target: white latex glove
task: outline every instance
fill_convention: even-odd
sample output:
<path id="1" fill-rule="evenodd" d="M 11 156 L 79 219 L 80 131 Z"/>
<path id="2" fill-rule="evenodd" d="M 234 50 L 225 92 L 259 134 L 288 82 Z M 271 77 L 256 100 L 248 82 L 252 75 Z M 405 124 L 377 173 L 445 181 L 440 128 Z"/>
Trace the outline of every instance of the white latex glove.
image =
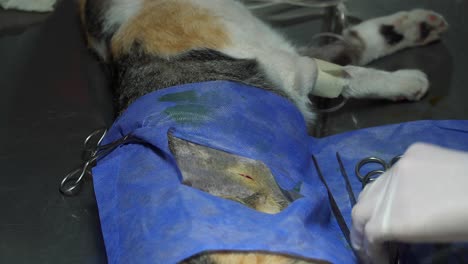
<path id="1" fill-rule="evenodd" d="M 374 182 L 367 185 L 360 195 L 359 199 L 352 212 L 353 225 L 351 236 L 353 246 L 365 263 L 388 263 L 389 259 L 383 243 L 390 241 L 394 241 L 414 243 L 419 242 L 453 242 L 468 241 L 468 153 L 446 149 L 428 144 L 416 143 L 409 148 L 401 159 L 388 171 L 382 175 Z"/>

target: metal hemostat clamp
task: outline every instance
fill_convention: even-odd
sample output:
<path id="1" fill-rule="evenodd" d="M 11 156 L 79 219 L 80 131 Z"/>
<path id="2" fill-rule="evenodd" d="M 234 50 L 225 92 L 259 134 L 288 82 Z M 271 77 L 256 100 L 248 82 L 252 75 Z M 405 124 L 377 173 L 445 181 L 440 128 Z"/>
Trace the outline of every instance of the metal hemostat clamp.
<path id="1" fill-rule="evenodd" d="M 359 180 L 362 184 L 362 189 L 369 183 L 375 180 L 379 176 L 392 167 L 403 156 L 399 155 L 401 156 L 396 156 L 388 163 L 384 160 L 380 158 L 372 156 L 363 159 L 356 165 L 355 170 L 356 175 Z M 340 169 L 342 175 L 345 181 L 346 187 L 351 204 L 352 208 L 356 203 L 356 199 L 349 179 L 345 169 L 341 157 L 337 151 L 336 156 Z M 396 243 L 388 243 L 389 257 L 389 263 L 396 264 L 400 264 L 401 252 L 400 244 Z M 362 175 L 360 171 L 365 165 L 372 163 L 377 164 L 382 166 L 382 168 L 369 171 L 366 175 Z"/>
<path id="2" fill-rule="evenodd" d="M 356 175 L 362 184 L 363 189 L 366 184 L 373 182 L 379 176 L 384 173 L 394 165 L 402 156 L 400 155 L 401 156 L 396 156 L 388 163 L 384 160 L 380 158 L 376 157 L 368 157 L 364 159 L 363 159 L 356 165 L 355 170 Z M 377 169 L 369 171 L 367 174 L 363 175 L 361 173 L 361 169 L 367 164 L 372 164 L 370 163 L 381 165 L 382 167 L 381 169 Z"/>
<path id="3" fill-rule="evenodd" d="M 127 135 L 111 143 L 104 145 L 100 145 L 107 132 L 107 129 L 98 129 L 90 134 L 84 141 L 83 159 L 84 163 L 79 167 L 66 175 L 61 182 L 59 189 L 61 193 L 67 196 L 74 196 L 80 191 L 83 180 L 86 175 L 91 176 L 91 168 L 95 165 L 97 160 L 107 155 L 120 146 L 125 144 L 143 142 L 131 135 Z"/>
<path id="4" fill-rule="evenodd" d="M 363 189 L 367 184 L 371 183 L 388 170 L 399 161 L 403 157 L 400 155 L 392 158 L 389 164 L 384 160 L 380 158 L 372 156 L 363 159 L 356 165 L 355 170 L 356 175 L 361 183 Z M 388 249 L 390 253 L 389 256 L 390 258 L 389 263 L 396 264 L 400 264 L 400 251 L 401 249 L 399 243 L 392 243 L 388 245 Z M 380 165 L 383 168 L 379 169 L 375 169 L 370 171 L 366 174 L 362 175 L 360 171 L 367 164 L 371 164 L 371 163 Z"/>

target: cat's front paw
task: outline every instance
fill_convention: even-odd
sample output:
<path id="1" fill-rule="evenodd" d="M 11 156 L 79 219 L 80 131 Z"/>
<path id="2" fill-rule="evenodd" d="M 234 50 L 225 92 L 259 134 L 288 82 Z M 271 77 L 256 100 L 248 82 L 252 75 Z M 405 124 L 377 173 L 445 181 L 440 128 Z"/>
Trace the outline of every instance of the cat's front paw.
<path id="1" fill-rule="evenodd" d="M 415 101 L 421 99 L 426 93 L 429 87 L 429 82 L 426 74 L 419 70 L 400 70 L 392 73 L 392 78 L 394 81 L 395 87 L 397 87 L 398 91 L 396 96 L 389 98 L 394 101 L 407 100 Z"/>
<path id="2" fill-rule="evenodd" d="M 421 9 L 417 9 L 407 12 L 401 12 L 397 19 L 393 23 L 394 28 L 397 32 L 401 32 L 406 39 L 414 46 L 424 45 L 439 39 L 441 34 L 448 29 L 448 24 L 443 16 L 433 11 Z"/>

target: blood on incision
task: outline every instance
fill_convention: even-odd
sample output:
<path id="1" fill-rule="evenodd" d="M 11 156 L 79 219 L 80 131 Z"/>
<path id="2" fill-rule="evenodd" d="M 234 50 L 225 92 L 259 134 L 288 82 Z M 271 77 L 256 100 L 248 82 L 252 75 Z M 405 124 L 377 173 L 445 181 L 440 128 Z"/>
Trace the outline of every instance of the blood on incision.
<path id="1" fill-rule="evenodd" d="M 254 179 L 250 176 L 245 174 L 239 173 L 237 174 L 243 177 L 247 178 L 251 180 L 252 180 Z"/>

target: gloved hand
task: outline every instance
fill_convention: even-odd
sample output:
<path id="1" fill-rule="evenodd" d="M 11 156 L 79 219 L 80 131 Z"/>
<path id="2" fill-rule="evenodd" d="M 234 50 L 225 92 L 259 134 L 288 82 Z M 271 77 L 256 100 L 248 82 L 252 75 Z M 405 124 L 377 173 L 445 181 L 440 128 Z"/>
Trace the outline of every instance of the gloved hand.
<path id="1" fill-rule="evenodd" d="M 384 242 L 394 241 L 414 243 L 419 242 L 445 242 L 468 241 L 468 153 L 460 152 L 422 143 L 418 143 L 409 147 L 403 157 L 391 168 L 374 182 L 367 185 L 360 195 L 359 199 L 352 212 L 353 225 L 351 235 L 352 243 L 364 263 L 388 263 L 389 257 L 385 251 Z"/>

